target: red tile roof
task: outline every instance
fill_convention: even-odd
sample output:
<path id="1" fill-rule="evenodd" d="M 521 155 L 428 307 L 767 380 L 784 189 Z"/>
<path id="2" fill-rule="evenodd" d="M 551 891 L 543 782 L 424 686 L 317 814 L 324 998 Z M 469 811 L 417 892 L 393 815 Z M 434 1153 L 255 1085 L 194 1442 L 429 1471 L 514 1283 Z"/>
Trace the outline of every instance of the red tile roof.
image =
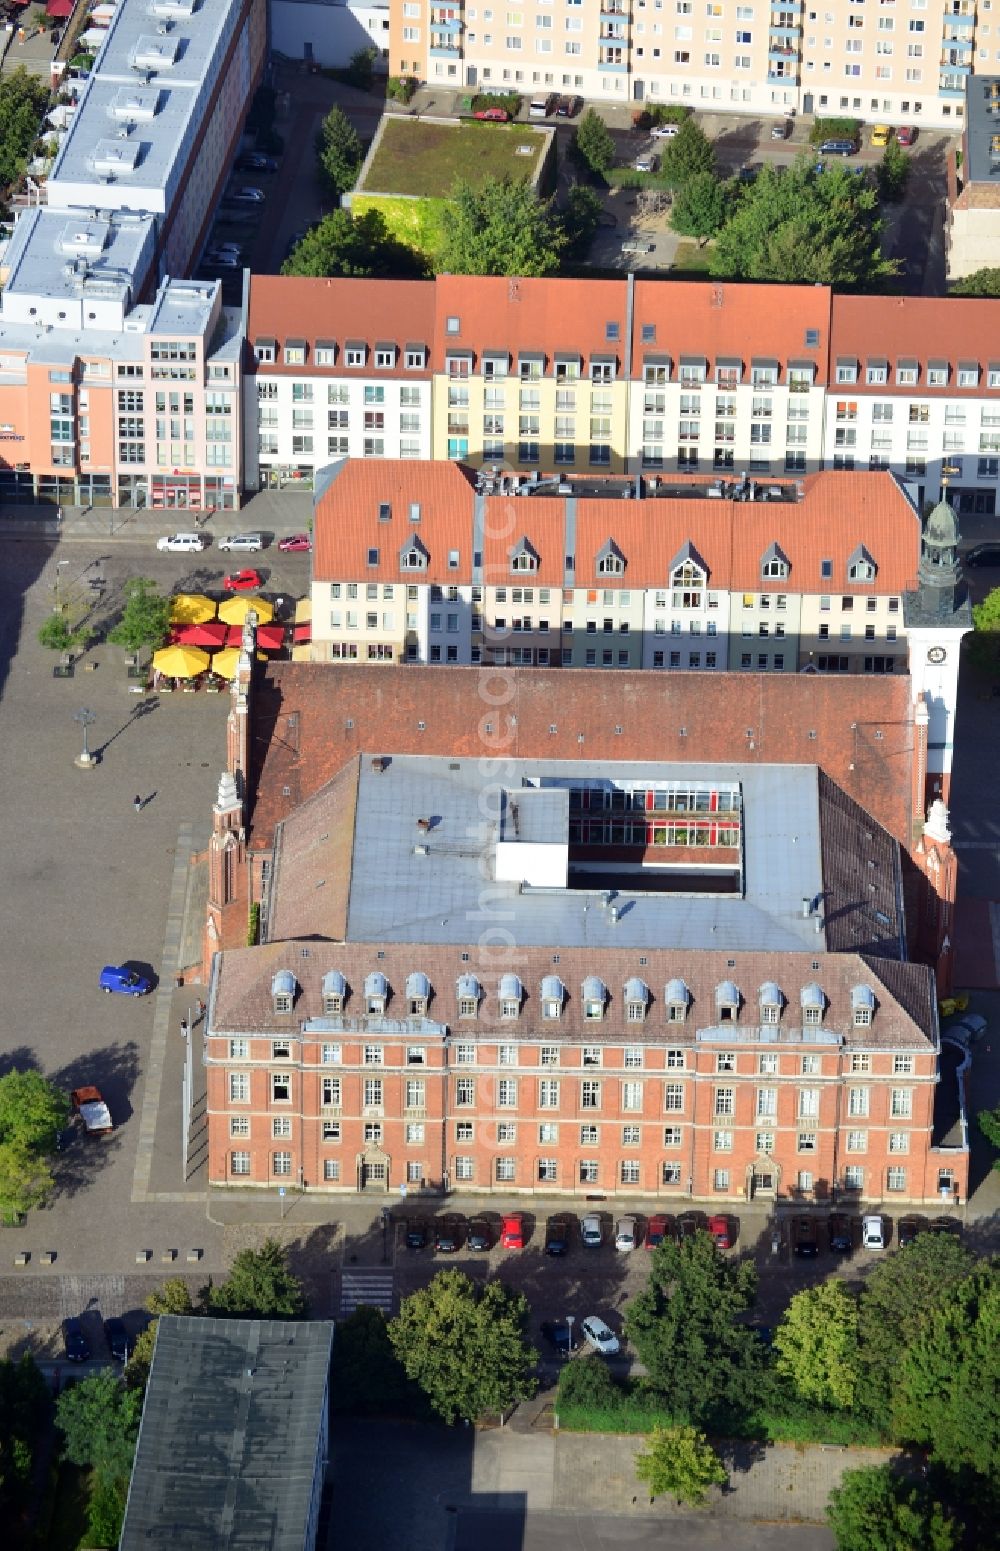
<path id="1" fill-rule="evenodd" d="M 1000 337 L 997 332 L 998 308 L 995 300 L 956 297 L 942 298 L 903 296 L 837 296 L 833 298 L 831 348 L 831 384 L 835 381 L 837 359 L 847 358 L 860 364 L 859 384 L 838 386 L 838 391 L 849 397 L 860 390 L 881 397 L 900 395 L 910 398 L 1000 395 L 1000 388 L 987 388 L 987 366 L 1000 362 Z M 897 385 L 895 370 L 897 361 L 917 362 L 920 368 L 917 385 Z M 981 372 L 978 386 L 963 388 L 957 382 L 958 363 L 978 363 Z M 947 385 L 939 387 L 927 385 L 928 362 L 948 362 L 950 369 Z M 867 362 L 888 362 L 888 383 L 870 386 L 865 380 Z"/>
<path id="2" fill-rule="evenodd" d="M 248 337 L 252 349 L 256 339 L 274 339 L 278 342 L 277 361 L 257 367 L 268 375 L 300 376 L 317 373 L 373 375 L 376 371 L 371 353 L 365 366 L 351 369 L 344 364 L 344 345 L 347 340 L 364 340 L 372 352 L 377 342 L 397 345 L 397 363 L 394 369 L 378 369 L 378 376 L 424 379 L 430 376 L 434 319 L 434 282 L 252 275 L 250 282 Z M 310 345 L 305 366 L 285 366 L 281 352 L 287 340 L 304 340 Z M 429 351 L 424 369 L 406 369 L 402 363 L 406 344 L 423 344 Z M 317 366 L 313 355 L 316 341 L 336 341 L 337 355 L 334 367 Z"/>
<path id="3" fill-rule="evenodd" d="M 445 461 L 347 459 L 317 502 L 315 513 L 313 573 L 315 580 L 362 579 L 395 583 L 408 578 L 399 563 L 401 551 L 415 539 L 430 553 L 427 570 L 408 574 L 416 582 L 454 582 L 471 569 L 473 475 L 462 465 Z M 448 554 L 451 549 L 459 550 L 461 571 L 448 570 Z M 388 521 L 379 521 L 379 508 L 388 505 L 391 515 Z M 378 550 L 378 563 L 368 565 L 368 550 Z M 420 521 L 411 521 L 411 508 L 419 505 Z"/>
<path id="4" fill-rule="evenodd" d="M 440 275 L 436 282 L 435 360 L 440 370 L 447 350 L 506 351 L 515 357 L 520 352 L 544 352 L 549 366 L 555 352 L 577 353 L 588 359 L 593 355 L 615 355 L 622 364 L 627 344 L 627 293 L 625 280 L 537 279 Z M 607 324 L 617 326 L 617 339 L 608 340 Z M 450 333 L 447 325 L 450 318 L 459 320 L 459 330 Z"/>
<path id="5" fill-rule="evenodd" d="M 730 284 L 721 282 L 635 280 L 633 316 L 633 375 L 642 376 L 643 354 L 669 353 L 675 365 L 681 355 L 708 357 L 710 375 L 717 359 L 741 359 L 747 373 L 752 359 L 777 360 L 784 370 L 789 362 L 814 362 L 817 384 L 827 383 L 830 336 L 830 289 L 824 286 Z M 643 328 L 655 327 L 655 341 L 643 340 Z M 808 330 L 819 331 L 816 344 L 807 343 Z"/>

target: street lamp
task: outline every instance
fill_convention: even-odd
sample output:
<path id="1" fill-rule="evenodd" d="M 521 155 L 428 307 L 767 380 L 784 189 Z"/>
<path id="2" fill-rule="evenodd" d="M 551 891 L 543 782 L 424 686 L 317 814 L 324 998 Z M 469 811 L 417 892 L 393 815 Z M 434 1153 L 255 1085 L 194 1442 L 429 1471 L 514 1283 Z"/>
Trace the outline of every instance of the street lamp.
<path id="1" fill-rule="evenodd" d="M 572 1315 L 567 1315 L 566 1320 L 568 1333 L 567 1348 L 567 1358 L 572 1357 L 573 1348 L 572 1337 L 573 1325 L 576 1317 Z"/>
<path id="2" fill-rule="evenodd" d="M 88 742 L 88 729 L 96 721 L 96 713 L 91 709 L 84 707 L 74 713 L 73 719 L 82 726 L 83 744 L 81 753 L 76 757 L 75 762 L 78 768 L 88 770 L 94 768 L 97 762 L 95 758 L 90 752 Z"/>

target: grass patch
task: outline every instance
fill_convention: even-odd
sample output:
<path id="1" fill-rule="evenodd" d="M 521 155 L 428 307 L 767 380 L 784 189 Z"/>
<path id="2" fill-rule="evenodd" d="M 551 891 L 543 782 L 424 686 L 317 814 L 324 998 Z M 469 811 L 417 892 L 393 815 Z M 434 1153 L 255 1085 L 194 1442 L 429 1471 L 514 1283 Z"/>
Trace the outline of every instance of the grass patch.
<path id="1" fill-rule="evenodd" d="M 710 272 L 711 247 L 701 247 L 694 241 L 680 241 L 671 268 L 671 273 L 685 275 L 706 275 Z"/>
<path id="2" fill-rule="evenodd" d="M 528 126 L 473 121 L 448 124 L 431 124 L 407 117 L 387 119 L 377 151 L 366 175 L 365 186 L 373 191 L 441 199 L 449 196 L 457 178 L 479 187 L 488 175 L 530 178 L 535 175 L 545 143 L 543 137 Z M 536 153 L 531 157 L 517 154 L 517 146 L 533 144 Z"/>
<path id="3" fill-rule="evenodd" d="M 724 1428 L 726 1436 L 777 1443 L 848 1446 L 880 1447 L 890 1442 L 875 1426 L 863 1418 L 804 1405 L 789 1404 L 782 1413 L 763 1411 L 745 1417 L 728 1419 Z M 644 1435 L 657 1426 L 671 1427 L 678 1421 L 655 1395 L 637 1386 L 631 1389 L 623 1387 L 618 1398 L 590 1405 L 558 1402 L 560 1428 L 567 1431 L 636 1435 Z"/>
<path id="4" fill-rule="evenodd" d="M 444 199 L 410 199 L 356 194 L 351 197 L 351 211 L 358 215 L 373 208 L 382 215 L 390 236 L 401 243 L 434 261 L 444 241 L 443 213 L 449 202 Z"/>

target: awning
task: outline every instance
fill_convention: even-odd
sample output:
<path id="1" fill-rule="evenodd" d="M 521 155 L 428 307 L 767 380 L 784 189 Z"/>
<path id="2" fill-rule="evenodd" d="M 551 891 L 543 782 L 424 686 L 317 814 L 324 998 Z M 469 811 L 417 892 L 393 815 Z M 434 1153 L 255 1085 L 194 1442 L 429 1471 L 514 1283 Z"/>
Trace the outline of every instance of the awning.
<path id="1" fill-rule="evenodd" d="M 175 643 L 181 645 L 208 648 L 218 647 L 224 644 L 228 628 L 222 621 L 212 620 L 205 622 L 185 625 L 175 631 Z"/>
<path id="2" fill-rule="evenodd" d="M 45 14 L 51 17 L 64 19 L 71 16 L 75 7 L 75 0 L 48 0 L 44 7 Z"/>
<path id="3" fill-rule="evenodd" d="M 294 627 L 293 636 L 294 643 L 307 643 L 311 642 L 312 635 L 311 622 L 307 622 L 302 624 L 298 624 Z"/>
<path id="4" fill-rule="evenodd" d="M 278 650 L 284 645 L 284 627 L 279 624 L 263 624 L 256 630 L 256 642 L 258 647 L 265 650 Z M 228 647 L 240 647 L 242 643 L 242 628 L 238 626 L 230 626 L 224 644 Z"/>

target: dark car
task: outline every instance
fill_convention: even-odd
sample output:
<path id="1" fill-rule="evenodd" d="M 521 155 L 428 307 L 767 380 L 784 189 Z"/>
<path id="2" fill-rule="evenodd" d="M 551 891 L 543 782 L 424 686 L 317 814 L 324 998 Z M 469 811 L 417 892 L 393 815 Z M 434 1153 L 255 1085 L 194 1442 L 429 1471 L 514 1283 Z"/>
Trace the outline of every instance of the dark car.
<path id="1" fill-rule="evenodd" d="M 908 1215 L 901 1218 L 897 1224 L 897 1243 L 899 1247 L 904 1247 L 913 1243 L 925 1225 L 919 1217 L 912 1215 Z"/>
<path id="2" fill-rule="evenodd" d="M 490 1226 L 486 1219 L 478 1217 L 469 1221 L 467 1233 L 467 1246 L 469 1250 L 477 1252 L 484 1252 L 489 1250 L 491 1246 L 491 1233 Z"/>
<path id="3" fill-rule="evenodd" d="M 956 1219 L 945 1217 L 936 1217 L 929 1223 L 927 1231 L 937 1234 L 949 1234 L 960 1238 L 962 1230 L 960 1224 Z"/>
<path id="4" fill-rule="evenodd" d="M 274 158 L 261 152 L 248 152 L 241 155 L 236 161 L 236 169 L 241 172 L 259 172 L 272 173 L 277 171 L 278 165 Z"/>
<path id="5" fill-rule="evenodd" d="M 914 144 L 917 134 L 917 129 L 912 126 L 897 126 L 895 132 L 896 140 L 899 146 L 904 147 L 910 147 Z"/>
<path id="6" fill-rule="evenodd" d="M 577 96 L 559 96 L 555 109 L 556 116 L 572 118 L 576 116 L 582 105 L 582 100 Z"/>
<path id="7" fill-rule="evenodd" d="M 855 141 L 847 139 L 829 139 L 823 141 L 818 148 L 820 155 L 836 155 L 847 156 L 856 154 L 858 147 Z"/>
<path id="8" fill-rule="evenodd" d="M 435 1228 L 435 1249 L 442 1253 L 456 1253 L 461 1245 L 461 1234 L 460 1225 L 457 1218 L 451 1217 L 446 1217 L 437 1221 Z"/>
<path id="9" fill-rule="evenodd" d="M 76 1317 L 71 1317 L 63 1320 L 62 1325 L 65 1353 L 66 1358 L 72 1362 L 85 1362 L 91 1358 L 91 1349 L 83 1331 L 80 1319 Z"/>
<path id="10" fill-rule="evenodd" d="M 543 1339 L 564 1357 L 579 1348 L 580 1342 L 575 1326 L 571 1329 L 565 1322 L 543 1321 L 540 1328 Z"/>
<path id="11" fill-rule="evenodd" d="M 671 1217 L 666 1214 L 654 1214 L 648 1219 L 644 1243 L 644 1247 L 651 1250 L 655 1248 L 665 1240 L 674 1237 L 675 1226 Z"/>
<path id="12" fill-rule="evenodd" d="M 816 1221 L 807 1215 L 794 1218 L 792 1228 L 793 1248 L 795 1255 L 801 1258 L 812 1258 L 817 1256 L 819 1251 L 817 1228 Z"/>
<path id="13" fill-rule="evenodd" d="M 546 1222 L 544 1250 L 546 1254 L 557 1257 L 565 1256 L 568 1252 L 570 1243 L 570 1227 L 568 1222 L 563 1219 L 551 1218 Z"/>
<path id="14" fill-rule="evenodd" d="M 697 1233 L 705 1229 L 705 1221 L 704 1214 L 694 1211 L 682 1213 L 677 1219 L 676 1226 L 676 1237 L 678 1243 L 694 1237 Z"/>
<path id="15" fill-rule="evenodd" d="M 966 566 L 973 567 L 1000 567 L 1000 544 L 994 543 L 984 543 L 973 546 L 964 557 Z"/>
<path id="16" fill-rule="evenodd" d="M 831 1252 L 838 1253 L 851 1253 L 853 1246 L 854 1240 L 850 1218 L 846 1214 L 834 1213 L 828 1217 L 828 1241 Z"/>
<path id="17" fill-rule="evenodd" d="M 421 1219 L 411 1219 L 407 1224 L 405 1241 L 407 1248 L 416 1250 L 426 1248 L 428 1241 L 428 1227 L 425 1221 Z"/>
<path id="18" fill-rule="evenodd" d="M 125 1363 L 128 1358 L 131 1344 L 123 1321 L 117 1318 L 112 1318 L 104 1321 L 104 1331 L 107 1345 L 113 1359 L 118 1362 Z"/>

